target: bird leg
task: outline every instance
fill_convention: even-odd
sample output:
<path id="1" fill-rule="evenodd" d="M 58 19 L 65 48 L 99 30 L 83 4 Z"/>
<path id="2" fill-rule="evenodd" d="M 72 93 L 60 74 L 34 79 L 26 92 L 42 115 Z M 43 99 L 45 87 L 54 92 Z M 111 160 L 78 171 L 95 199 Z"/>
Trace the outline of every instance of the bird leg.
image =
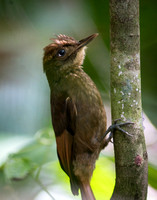
<path id="1" fill-rule="evenodd" d="M 119 131 L 128 135 L 132 137 L 132 135 L 120 127 L 127 125 L 134 124 L 133 122 L 118 123 L 117 122 L 122 119 L 116 119 L 112 125 L 110 126 L 109 127 L 105 132 L 101 139 L 102 140 L 106 137 L 108 133 L 110 133 L 108 137 L 109 138 L 107 138 L 105 143 L 108 144 L 108 142 L 111 142 L 114 143 L 110 140 L 113 138 L 113 134 L 115 130 L 119 130 Z"/>

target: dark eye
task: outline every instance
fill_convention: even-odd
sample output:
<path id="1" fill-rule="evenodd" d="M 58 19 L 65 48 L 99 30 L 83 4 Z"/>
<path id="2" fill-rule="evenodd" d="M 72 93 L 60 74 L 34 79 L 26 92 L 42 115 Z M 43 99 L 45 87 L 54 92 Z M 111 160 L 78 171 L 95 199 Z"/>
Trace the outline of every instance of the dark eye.
<path id="1" fill-rule="evenodd" d="M 65 50 L 63 49 L 61 49 L 59 50 L 57 55 L 60 57 L 63 57 L 65 54 Z"/>

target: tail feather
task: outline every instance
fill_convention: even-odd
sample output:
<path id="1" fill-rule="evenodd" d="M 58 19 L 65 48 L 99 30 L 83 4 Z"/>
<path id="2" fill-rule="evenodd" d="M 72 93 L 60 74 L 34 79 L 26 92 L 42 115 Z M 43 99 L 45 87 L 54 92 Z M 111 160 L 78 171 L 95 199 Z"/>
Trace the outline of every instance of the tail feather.
<path id="1" fill-rule="evenodd" d="M 80 188 L 81 192 L 82 200 L 95 200 L 95 198 L 92 190 L 89 182 L 87 183 L 82 183 L 80 184 Z"/>
<path id="2" fill-rule="evenodd" d="M 78 192 L 79 188 L 78 184 L 75 180 L 74 182 L 71 178 L 70 182 L 71 184 L 71 190 L 73 194 L 74 195 L 78 195 L 80 193 Z"/>

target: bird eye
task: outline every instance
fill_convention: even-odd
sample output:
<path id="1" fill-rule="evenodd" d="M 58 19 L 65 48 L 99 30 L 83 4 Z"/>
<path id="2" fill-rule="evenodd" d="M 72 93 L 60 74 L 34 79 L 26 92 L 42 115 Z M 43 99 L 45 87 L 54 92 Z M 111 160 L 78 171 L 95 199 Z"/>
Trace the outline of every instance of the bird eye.
<path id="1" fill-rule="evenodd" d="M 60 57 L 63 57 L 65 54 L 65 50 L 63 49 L 61 49 L 59 50 L 57 55 Z"/>

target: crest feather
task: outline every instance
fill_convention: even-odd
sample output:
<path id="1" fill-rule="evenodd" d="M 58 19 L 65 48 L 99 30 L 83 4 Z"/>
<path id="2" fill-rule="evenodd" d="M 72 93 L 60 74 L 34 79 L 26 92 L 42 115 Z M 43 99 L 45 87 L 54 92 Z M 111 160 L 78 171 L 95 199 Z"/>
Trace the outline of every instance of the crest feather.
<path id="1" fill-rule="evenodd" d="M 63 45 L 68 44 L 75 44 L 79 41 L 76 41 L 73 37 L 67 36 L 63 34 L 58 34 L 60 35 L 56 35 L 56 38 L 51 38 L 50 41 L 51 39 L 54 43 L 53 44 Z"/>
<path id="2" fill-rule="evenodd" d="M 78 43 L 79 42 L 72 37 L 68 36 L 67 36 L 63 34 L 59 34 L 58 36 L 57 34 L 55 38 L 53 38 L 49 39 L 53 41 L 54 42 L 50 44 L 44 48 L 44 51 L 47 52 L 53 49 L 54 48 L 55 48 L 61 45 L 74 45 Z"/>

